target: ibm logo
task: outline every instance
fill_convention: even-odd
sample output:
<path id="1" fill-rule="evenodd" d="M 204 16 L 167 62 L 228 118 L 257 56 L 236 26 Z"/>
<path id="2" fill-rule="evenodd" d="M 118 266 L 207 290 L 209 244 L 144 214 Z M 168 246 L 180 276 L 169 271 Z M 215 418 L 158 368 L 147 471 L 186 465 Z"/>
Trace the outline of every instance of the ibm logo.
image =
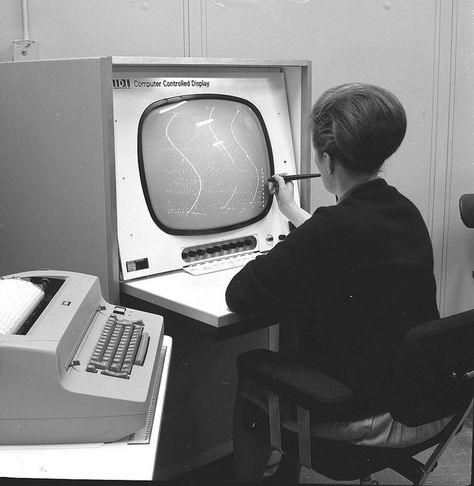
<path id="1" fill-rule="evenodd" d="M 130 89 L 130 79 L 122 78 L 120 79 L 113 79 L 112 81 L 113 85 L 113 89 Z"/>

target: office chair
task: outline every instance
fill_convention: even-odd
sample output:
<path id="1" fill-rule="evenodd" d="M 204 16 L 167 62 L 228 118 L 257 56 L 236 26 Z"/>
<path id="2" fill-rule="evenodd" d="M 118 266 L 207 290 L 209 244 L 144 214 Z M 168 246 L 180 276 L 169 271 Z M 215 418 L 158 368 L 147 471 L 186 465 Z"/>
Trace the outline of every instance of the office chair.
<path id="1" fill-rule="evenodd" d="M 270 442 L 271 446 L 287 454 L 299 456 L 299 464 L 316 471 L 333 480 L 360 480 L 360 484 L 377 484 L 370 475 L 390 467 L 417 485 L 423 484 L 452 438 L 460 430 L 472 407 L 474 394 L 474 309 L 459 314 L 418 325 L 408 332 L 398 349 L 393 371 L 393 378 L 385 401 L 387 410 L 395 420 L 411 427 L 431 422 L 446 417 L 453 416 L 445 428 L 434 437 L 419 444 L 398 448 L 360 446 L 349 442 L 322 439 L 310 436 L 310 420 L 329 422 L 349 419 L 353 411 L 353 397 L 350 389 L 332 378 L 297 361 L 265 349 L 252 350 L 239 356 L 237 362 L 241 383 L 248 379 L 268 391 L 268 413 L 250 401 L 245 401 L 244 425 Z M 296 408 L 297 430 L 293 432 L 280 422 L 280 398 L 289 406 Z M 413 456 L 436 445 L 427 462 L 423 463 Z"/>

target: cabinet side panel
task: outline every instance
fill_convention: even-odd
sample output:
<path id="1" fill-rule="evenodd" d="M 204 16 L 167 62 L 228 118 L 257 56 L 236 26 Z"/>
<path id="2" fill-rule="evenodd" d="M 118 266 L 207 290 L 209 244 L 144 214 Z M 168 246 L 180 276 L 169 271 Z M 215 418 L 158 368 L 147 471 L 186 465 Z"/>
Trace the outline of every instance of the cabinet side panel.
<path id="1" fill-rule="evenodd" d="M 101 85 L 101 59 L 5 63 L 0 68 L 0 274 L 47 268 L 82 272 L 99 276 L 104 297 L 108 297 L 112 290 L 109 286 L 108 271 L 109 254 L 114 231 L 111 220 L 106 208 L 110 208 L 110 200 L 106 205 L 106 198 L 114 198 L 114 189 L 105 187 L 110 182 L 105 165 L 114 161 L 104 159 L 111 134 L 104 132 L 105 105 Z"/>

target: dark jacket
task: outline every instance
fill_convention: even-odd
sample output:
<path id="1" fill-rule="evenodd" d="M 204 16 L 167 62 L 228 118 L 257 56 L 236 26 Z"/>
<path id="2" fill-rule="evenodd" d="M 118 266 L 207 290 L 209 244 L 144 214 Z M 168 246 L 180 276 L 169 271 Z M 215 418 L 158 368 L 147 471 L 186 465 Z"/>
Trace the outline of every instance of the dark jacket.
<path id="1" fill-rule="evenodd" d="M 270 251 L 249 263 L 231 280 L 226 293 L 227 303 L 230 309 L 248 314 L 257 320 L 283 320 L 295 317 L 298 326 L 300 359 L 346 384 L 352 389 L 361 409 L 371 413 L 381 410 L 380 398 L 390 380 L 390 368 L 394 355 L 394 349 L 409 329 L 415 325 L 439 317 L 436 301 L 436 285 L 433 273 L 433 255 L 431 241 L 424 221 L 416 206 L 382 179 L 377 179 L 359 186 L 345 199 L 335 206 L 318 208 L 310 218 Z"/>

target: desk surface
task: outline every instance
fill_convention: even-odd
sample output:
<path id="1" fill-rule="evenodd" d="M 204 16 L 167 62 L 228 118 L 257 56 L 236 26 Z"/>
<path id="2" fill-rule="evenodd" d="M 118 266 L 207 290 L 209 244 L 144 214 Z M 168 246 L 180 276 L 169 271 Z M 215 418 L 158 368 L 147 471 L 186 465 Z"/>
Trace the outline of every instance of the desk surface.
<path id="1" fill-rule="evenodd" d="M 170 337 L 164 336 L 163 345 L 166 349 L 154 416 L 152 431 L 149 443 L 129 443 L 129 437 L 113 443 L 44 445 L 24 446 L 0 446 L 0 477 L 23 478 L 76 479 L 131 480 L 153 480 L 155 460 L 159 439 L 162 414 L 165 400 L 171 353 L 172 341 Z"/>
<path id="2" fill-rule="evenodd" d="M 227 286 L 231 279 L 242 267 L 195 276 L 181 270 L 175 272 L 147 277 L 121 283 L 121 292 L 207 324 L 219 328 L 245 320 L 246 317 L 228 310 L 225 300 L 225 293 Z"/>

